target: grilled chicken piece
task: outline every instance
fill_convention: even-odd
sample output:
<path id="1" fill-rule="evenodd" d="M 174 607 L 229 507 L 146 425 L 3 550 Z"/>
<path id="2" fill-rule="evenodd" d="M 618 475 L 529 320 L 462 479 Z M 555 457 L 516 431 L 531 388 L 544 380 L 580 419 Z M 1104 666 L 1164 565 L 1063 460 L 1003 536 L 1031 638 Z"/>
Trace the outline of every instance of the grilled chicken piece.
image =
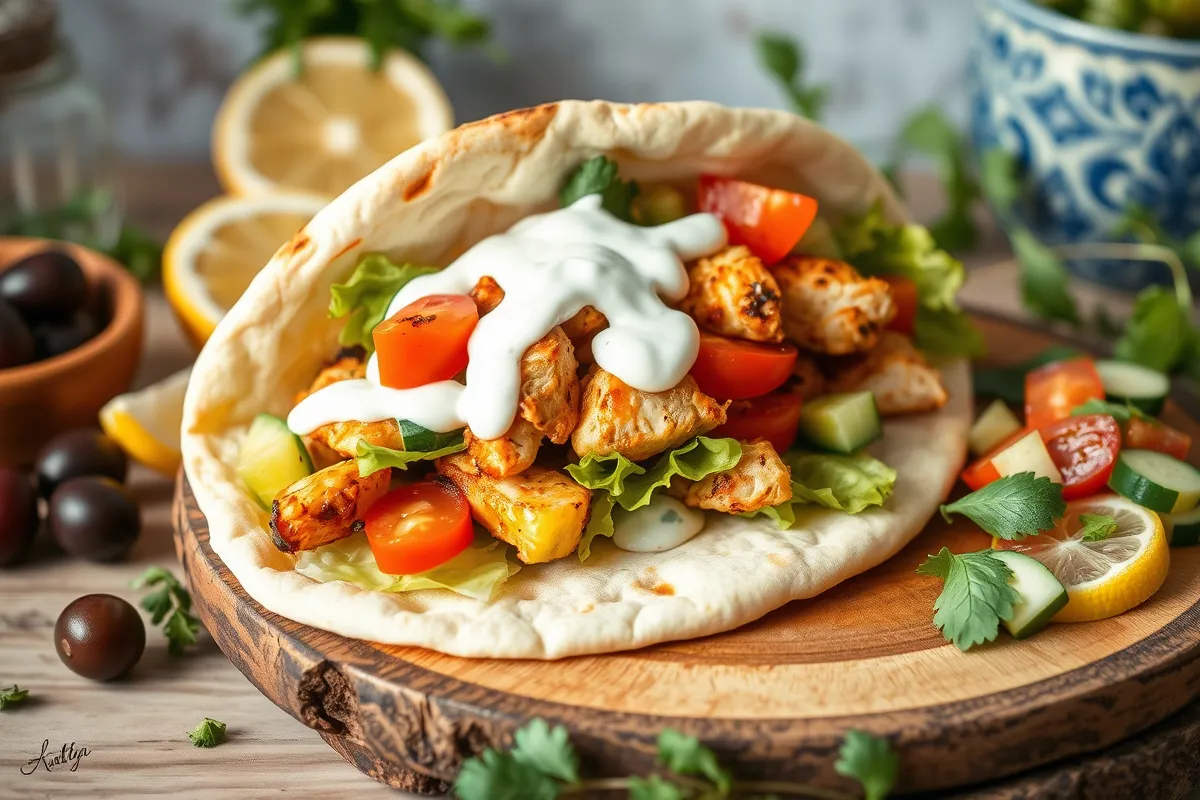
<path id="1" fill-rule="evenodd" d="M 690 284 L 689 293 L 679 306 L 681 310 L 693 317 L 701 327 L 716 334 L 760 342 L 780 342 L 783 338 L 779 285 L 760 260 L 745 245 L 726 248 L 711 256 L 701 258 L 687 266 Z"/>
<path id="2" fill-rule="evenodd" d="M 518 418 L 502 438 L 491 440 L 481 440 L 474 436 L 469 429 L 463 433 L 468 452 L 487 475 L 496 478 L 504 478 L 521 473 L 533 464 L 538 454 L 543 435 L 526 420 Z"/>
<path id="3" fill-rule="evenodd" d="M 471 298 L 475 303 L 480 316 L 484 316 L 496 307 L 504 298 L 504 291 L 491 276 L 482 276 L 470 293 Z"/>
<path id="4" fill-rule="evenodd" d="M 366 423 L 355 421 L 334 422 L 320 427 L 310 433 L 305 439 L 306 444 L 315 443 L 319 446 L 330 450 L 344 458 L 356 458 L 358 441 L 365 441 L 374 446 L 400 450 L 405 448 L 398 423 L 393 419 Z"/>
<path id="5" fill-rule="evenodd" d="M 743 444 L 742 455 L 738 463 L 731 469 L 710 475 L 686 486 L 686 493 L 678 483 L 672 483 L 672 493 L 681 497 L 687 506 L 733 514 L 747 513 L 788 501 L 792 496 L 790 469 L 782 460 L 769 442 L 760 440 Z"/>
<path id="6" fill-rule="evenodd" d="M 592 341 L 596 334 L 608 326 L 608 321 L 605 315 L 591 306 L 585 306 L 574 317 L 563 323 L 561 327 L 570 340 L 575 349 L 575 356 L 578 363 L 591 365 L 595 361 L 591 348 Z"/>
<path id="7" fill-rule="evenodd" d="M 582 536 L 590 512 L 591 492 L 561 472 L 533 465 L 519 475 L 503 479 L 496 479 L 486 474 L 467 452 L 437 459 L 436 465 L 438 472 L 448 478 L 464 493 L 474 518 L 496 538 L 516 546 L 519 560 L 527 564 L 546 562 L 569 555 L 575 550 Z"/>
<path id="8" fill-rule="evenodd" d="M 325 468 L 290 485 L 281 491 L 273 501 L 270 525 L 275 545 L 285 553 L 312 549 L 340 539 L 362 529 L 364 515 L 373 503 L 389 490 L 391 469 L 383 469 L 365 477 L 360 477 L 356 460 L 349 460 Z"/>
<path id="9" fill-rule="evenodd" d="M 826 381 L 815 358 L 810 354 L 801 352 L 798 357 L 793 370 L 793 375 L 787 383 L 787 388 L 796 393 L 805 401 L 810 400 L 825 393 Z"/>
<path id="10" fill-rule="evenodd" d="M 824 354 L 843 355 L 868 350 L 877 344 L 880 332 L 896 313 L 887 282 L 873 278 L 864 278 L 849 264 L 843 261 L 803 256 L 792 256 L 773 268 L 772 272 L 782 292 L 783 328 L 787 338 L 799 345 Z"/>
<path id="11" fill-rule="evenodd" d="M 634 461 L 640 461 L 677 446 L 724 423 L 727 406 L 700 392 L 694 380 L 688 375 L 673 389 L 658 393 L 641 392 L 629 386 L 610 373 L 595 367 L 583 380 L 583 398 L 579 424 L 571 437 L 572 447 L 579 456 L 619 453 Z"/>
<path id="12" fill-rule="evenodd" d="M 877 346 L 864 355 L 835 361 L 830 368 L 829 390 L 833 392 L 873 391 L 879 414 L 890 415 L 935 410 L 947 403 L 948 395 L 942 383 L 940 373 L 930 365 L 908 337 L 893 331 L 884 331 Z"/>
<path id="13" fill-rule="evenodd" d="M 322 368 L 308 389 L 297 394 L 293 403 L 297 404 L 308 396 L 325 387 L 344 380 L 363 378 L 366 373 L 366 366 L 362 351 L 357 348 L 348 348 L 338 353 L 336 360 Z"/>

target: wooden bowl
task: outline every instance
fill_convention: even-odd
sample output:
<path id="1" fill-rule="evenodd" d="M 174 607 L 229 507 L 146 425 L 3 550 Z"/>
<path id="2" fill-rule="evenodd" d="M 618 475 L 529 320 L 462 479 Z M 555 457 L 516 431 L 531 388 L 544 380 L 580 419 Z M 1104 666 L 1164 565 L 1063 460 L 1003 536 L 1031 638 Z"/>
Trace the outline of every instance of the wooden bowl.
<path id="1" fill-rule="evenodd" d="M 32 462 L 38 449 L 50 438 L 72 428 L 98 426 L 97 413 L 108 400 L 130 388 L 141 356 L 144 300 L 141 287 L 125 268 L 106 256 L 78 245 L 28 238 L 0 237 L 0 272 L 30 253 L 49 247 L 64 248 L 80 264 L 109 321 L 101 332 L 78 348 L 48 359 L 14 368 L 0 369 L 0 465 L 18 466 Z"/>

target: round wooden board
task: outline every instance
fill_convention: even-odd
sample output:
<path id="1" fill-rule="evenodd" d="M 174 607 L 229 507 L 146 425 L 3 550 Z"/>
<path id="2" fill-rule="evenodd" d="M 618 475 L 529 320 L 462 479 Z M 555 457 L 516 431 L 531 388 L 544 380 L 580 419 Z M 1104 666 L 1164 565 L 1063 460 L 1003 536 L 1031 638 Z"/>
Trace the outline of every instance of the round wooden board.
<path id="1" fill-rule="evenodd" d="M 815 599 L 796 602 L 736 631 L 626 653 L 565 659 L 558 662 L 463 660 L 415 648 L 386 646 L 344 638 L 270 614 L 251 600 L 208 544 L 208 529 L 185 478 L 181 477 L 176 502 L 177 544 L 200 614 L 220 648 L 277 705 L 322 732 L 329 744 L 360 769 L 389 785 L 437 793 L 453 778 L 463 759 L 487 747 L 511 745 L 513 732 L 533 716 L 564 725 L 594 775 L 646 772 L 653 766 L 656 735 L 663 727 L 673 727 L 708 741 L 741 777 L 799 780 L 833 788 L 853 788 L 831 769 L 844 732 L 854 727 L 889 739 L 902 757 L 899 788 L 905 792 L 956 788 L 1026 772 L 1070 758 L 1078 778 L 1092 787 L 1068 796 L 1144 797 L 1145 775 L 1112 766 L 1129 762 L 1131 753 L 1155 753 L 1165 782 L 1195 767 L 1194 747 L 1187 748 L 1190 759 L 1167 759 L 1153 737 L 1127 744 L 1124 763 L 1096 753 L 1164 721 L 1200 695 L 1200 547 L 1174 550 L 1167 584 L 1147 603 L 1131 612 L 1092 624 L 1056 625 L 1023 643 L 1006 638 L 964 654 L 947 644 L 931 624 L 931 606 L 941 586 L 914 573 L 925 556 L 945 545 L 958 552 L 988 547 L 990 539 L 968 523 L 949 525 L 936 519 L 902 553 Z M 1017 362 L 1058 341 L 1044 332 L 994 318 L 976 318 L 999 362 Z M 1065 773 L 1047 769 L 989 790 L 989 797 L 1042 796 L 1037 788 Z M 1200 439 L 1196 398 L 1176 396 L 1164 419 Z M 1197 721 L 1170 735 L 1196 737 Z"/>

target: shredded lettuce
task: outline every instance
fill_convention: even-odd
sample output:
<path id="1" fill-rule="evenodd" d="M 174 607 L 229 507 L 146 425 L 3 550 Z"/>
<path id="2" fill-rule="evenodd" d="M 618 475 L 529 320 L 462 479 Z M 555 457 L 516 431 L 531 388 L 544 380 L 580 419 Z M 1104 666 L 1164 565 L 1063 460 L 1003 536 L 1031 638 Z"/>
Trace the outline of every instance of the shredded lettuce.
<path id="1" fill-rule="evenodd" d="M 385 468 L 392 467 L 406 471 L 411 462 L 421 460 L 432 460 L 465 450 L 466 446 L 461 432 L 459 432 L 454 443 L 432 451 L 407 451 L 375 446 L 361 439 L 356 446 L 359 474 L 364 477 Z"/>
<path id="2" fill-rule="evenodd" d="M 648 505 L 655 491 L 669 485 L 674 477 L 679 476 L 694 481 L 715 473 L 733 468 L 741 458 L 741 443 L 731 438 L 716 439 L 700 436 L 675 449 L 662 454 L 652 467 L 646 468 L 618 454 L 603 456 L 587 455 L 577 464 L 566 465 L 567 471 L 576 482 L 594 491 L 589 522 L 577 550 L 581 563 L 589 557 L 591 543 L 596 536 L 612 537 L 614 529 L 611 512 L 616 504 L 628 512 Z"/>
<path id="3" fill-rule="evenodd" d="M 845 260 L 867 276 L 898 275 L 907 277 L 916 284 L 920 303 L 915 326 L 915 340 L 920 347 L 933 355 L 952 356 L 978 356 L 983 354 L 983 338 L 973 327 L 957 304 L 956 296 L 966 277 L 963 264 L 938 246 L 928 228 L 914 224 L 893 225 L 885 219 L 881 204 L 877 204 L 863 216 L 844 220 L 834 233 Z"/>
<path id="4" fill-rule="evenodd" d="M 781 529 L 791 528 L 796 522 L 795 505 L 814 504 L 856 515 L 871 506 L 882 506 L 892 493 L 897 472 L 882 462 L 864 453 L 849 456 L 799 451 L 792 451 L 783 456 L 792 473 L 792 498 L 784 503 L 743 515 L 748 517 L 763 516 L 773 519 Z"/>
<path id="5" fill-rule="evenodd" d="M 297 558 L 296 571 L 318 582 L 344 581 L 374 591 L 403 592 L 427 589 L 445 589 L 479 601 L 489 601 L 497 588 L 520 569 L 519 565 L 509 562 L 506 557 L 506 545 L 488 536 L 477 534 L 475 542 L 461 553 L 440 566 L 420 574 L 399 576 L 386 574 L 380 571 L 364 534 L 359 533 L 313 550 L 301 552 Z"/>
<path id="6" fill-rule="evenodd" d="M 396 293 L 413 279 L 437 271 L 435 267 L 426 267 L 409 264 L 397 265 L 379 253 L 363 256 L 347 283 L 332 285 L 329 315 L 332 319 L 350 315 L 339 337 L 339 342 L 344 346 L 362 346 L 370 355 L 374 350 L 372 331 L 384 319 L 388 307 Z"/>

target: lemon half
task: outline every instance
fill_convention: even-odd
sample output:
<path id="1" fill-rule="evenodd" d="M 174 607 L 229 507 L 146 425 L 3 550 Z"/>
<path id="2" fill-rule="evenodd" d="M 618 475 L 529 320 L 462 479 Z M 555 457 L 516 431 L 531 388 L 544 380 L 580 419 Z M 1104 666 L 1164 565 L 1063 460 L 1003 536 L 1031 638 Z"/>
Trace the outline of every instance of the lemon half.
<path id="1" fill-rule="evenodd" d="M 173 476 L 180 465 L 180 436 L 183 401 L 190 373 L 188 368 L 141 390 L 120 395 L 108 402 L 98 413 L 102 429 L 134 460 L 167 476 Z"/>

